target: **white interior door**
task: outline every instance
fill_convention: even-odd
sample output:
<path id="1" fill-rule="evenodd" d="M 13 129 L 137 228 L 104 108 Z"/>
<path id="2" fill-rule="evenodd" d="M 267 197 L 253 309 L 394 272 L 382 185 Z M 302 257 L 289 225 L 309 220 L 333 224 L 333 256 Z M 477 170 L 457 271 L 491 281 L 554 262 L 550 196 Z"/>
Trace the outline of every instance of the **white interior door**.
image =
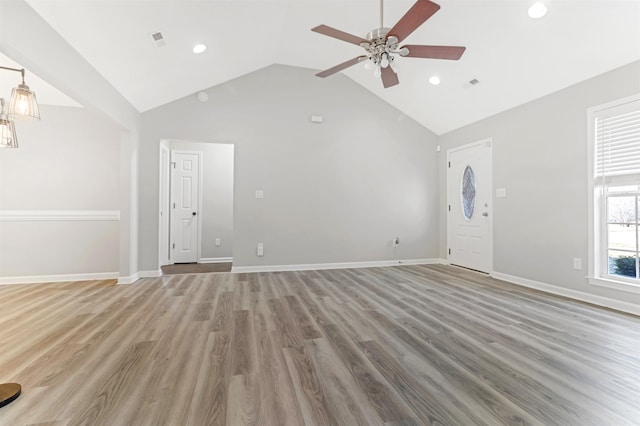
<path id="1" fill-rule="evenodd" d="M 200 153 L 196 152 L 176 151 L 171 150 L 172 164 L 172 179 L 171 200 L 172 206 L 171 225 L 171 262 L 176 263 L 188 263 L 197 262 L 199 257 L 199 201 L 200 167 Z"/>
<path id="2" fill-rule="evenodd" d="M 457 265 L 488 273 L 492 271 L 492 223 L 491 140 L 485 140 L 448 151 L 447 187 L 448 201 L 448 259 L 451 264 Z"/>

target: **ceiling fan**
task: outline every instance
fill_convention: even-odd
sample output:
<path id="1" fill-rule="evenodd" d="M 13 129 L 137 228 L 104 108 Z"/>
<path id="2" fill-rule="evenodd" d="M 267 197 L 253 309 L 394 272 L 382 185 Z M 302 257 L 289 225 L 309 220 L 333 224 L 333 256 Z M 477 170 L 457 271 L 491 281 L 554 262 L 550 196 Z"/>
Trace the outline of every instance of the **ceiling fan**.
<path id="1" fill-rule="evenodd" d="M 399 84 L 396 68 L 394 64 L 396 54 L 405 57 L 458 60 L 467 48 L 458 46 L 405 45 L 400 48 L 399 43 L 401 42 L 440 9 L 439 5 L 429 0 L 418 0 L 392 28 L 384 28 L 383 23 L 383 0 L 380 0 L 380 27 L 369 32 L 365 39 L 325 25 L 314 27 L 312 31 L 358 45 L 365 49 L 366 54 L 349 60 L 316 74 L 319 77 L 324 78 L 365 60 L 369 61 L 365 67 L 374 69 L 374 74 L 381 77 L 384 89 Z"/>

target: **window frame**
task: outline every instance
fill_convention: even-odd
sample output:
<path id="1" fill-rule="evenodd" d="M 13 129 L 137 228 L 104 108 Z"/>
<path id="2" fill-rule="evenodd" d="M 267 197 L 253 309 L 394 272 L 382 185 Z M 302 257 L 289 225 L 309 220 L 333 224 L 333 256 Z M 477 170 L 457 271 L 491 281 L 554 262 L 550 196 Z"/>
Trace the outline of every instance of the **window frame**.
<path id="1" fill-rule="evenodd" d="M 604 182 L 596 177 L 595 155 L 596 137 L 595 120 L 605 112 L 632 102 L 640 102 L 640 93 L 587 109 L 588 173 L 588 234 L 589 256 L 588 261 L 589 269 L 587 278 L 590 284 L 635 293 L 640 293 L 640 278 L 633 279 L 615 275 L 608 274 L 608 235 L 607 198 L 614 195 L 606 194 Z M 627 174 L 629 175 L 613 176 L 608 179 L 608 184 L 621 185 L 640 185 L 640 174 Z"/>

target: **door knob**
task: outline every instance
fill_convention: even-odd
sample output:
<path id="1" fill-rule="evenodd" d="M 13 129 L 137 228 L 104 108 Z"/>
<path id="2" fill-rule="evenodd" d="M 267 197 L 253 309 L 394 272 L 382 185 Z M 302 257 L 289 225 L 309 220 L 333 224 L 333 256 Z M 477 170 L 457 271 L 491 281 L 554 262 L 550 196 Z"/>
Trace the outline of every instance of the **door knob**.
<path id="1" fill-rule="evenodd" d="M 488 212 L 483 212 L 482 215 L 484 217 L 488 217 Z"/>
<path id="2" fill-rule="evenodd" d="M 192 216 L 196 216 L 197 213 L 196 212 L 192 212 Z"/>

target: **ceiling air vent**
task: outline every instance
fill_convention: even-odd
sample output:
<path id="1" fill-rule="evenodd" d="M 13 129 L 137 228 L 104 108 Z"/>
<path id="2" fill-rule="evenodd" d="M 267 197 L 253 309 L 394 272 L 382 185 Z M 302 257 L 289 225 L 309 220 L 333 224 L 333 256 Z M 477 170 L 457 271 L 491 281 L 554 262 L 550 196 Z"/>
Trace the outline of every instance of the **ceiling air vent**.
<path id="1" fill-rule="evenodd" d="M 162 47 L 166 45 L 166 42 L 161 32 L 154 32 L 156 33 L 152 33 L 151 36 L 153 40 L 157 47 Z"/>
<path id="2" fill-rule="evenodd" d="M 475 78 L 471 80 L 470 79 L 469 84 L 474 85 L 475 85 L 479 84 L 479 80 Z"/>

